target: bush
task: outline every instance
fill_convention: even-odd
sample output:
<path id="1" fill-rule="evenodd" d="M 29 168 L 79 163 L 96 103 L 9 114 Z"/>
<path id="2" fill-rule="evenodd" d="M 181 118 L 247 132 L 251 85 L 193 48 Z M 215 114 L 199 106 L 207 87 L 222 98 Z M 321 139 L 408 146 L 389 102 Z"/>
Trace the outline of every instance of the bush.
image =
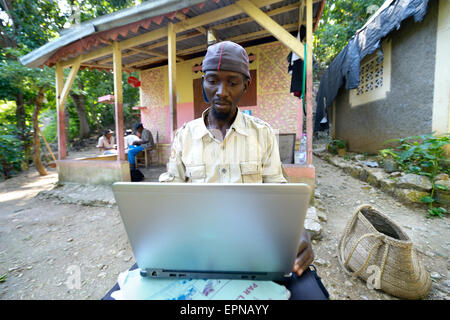
<path id="1" fill-rule="evenodd" d="M 24 148 L 24 143 L 20 140 L 19 135 L 19 131 L 16 126 L 11 124 L 5 125 L 0 125 L 0 176 L 3 180 L 4 179 L 8 178 L 20 171 L 25 160 Z"/>
<path id="2" fill-rule="evenodd" d="M 384 156 L 389 155 L 396 161 L 400 169 L 408 173 L 413 173 L 429 177 L 432 187 L 431 194 L 422 198 L 421 202 L 429 204 L 428 212 L 429 216 L 437 216 L 442 217 L 442 213 L 448 214 L 447 210 L 441 207 L 437 208 L 433 206 L 436 201 L 435 191 L 439 189 L 445 191 L 448 189 L 441 185 L 435 183 L 435 179 L 438 174 L 443 173 L 450 174 L 449 165 L 450 160 L 444 156 L 444 146 L 450 143 L 450 134 L 440 135 L 435 135 L 431 133 L 425 135 L 408 137 L 403 139 L 392 139 L 385 142 L 398 144 L 393 148 L 381 150 L 379 155 Z"/>

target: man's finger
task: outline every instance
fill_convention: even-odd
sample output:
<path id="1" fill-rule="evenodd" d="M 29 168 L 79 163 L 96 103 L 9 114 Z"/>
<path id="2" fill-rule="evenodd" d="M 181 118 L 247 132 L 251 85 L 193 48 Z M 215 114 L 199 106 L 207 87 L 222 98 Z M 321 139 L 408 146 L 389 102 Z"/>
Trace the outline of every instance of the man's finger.
<path id="1" fill-rule="evenodd" d="M 304 250 L 305 251 L 308 247 L 308 243 L 304 241 L 301 241 L 298 248 L 297 256 L 300 256 Z"/>
<path id="2" fill-rule="evenodd" d="M 307 269 L 314 259 L 314 255 L 312 251 L 313 250 L 304 250 L 295 261 L 294 270 L 297 274 L 299 277 L 303 272 L 303 271 Z"/>

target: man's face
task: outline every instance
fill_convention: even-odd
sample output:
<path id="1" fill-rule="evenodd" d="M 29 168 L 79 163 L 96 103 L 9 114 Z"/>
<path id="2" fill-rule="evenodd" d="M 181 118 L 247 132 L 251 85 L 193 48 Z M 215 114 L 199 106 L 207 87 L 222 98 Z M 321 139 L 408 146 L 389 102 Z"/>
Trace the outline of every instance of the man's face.
<path id="1" fill-rule="evenodd" d="M 230 71 L 206 71 L 203 81 L 203 85 L 207 99 L 210 103 L 214 113 L 221 117 L 226 118 L 238 105 L 239 100 L 247 89 L 250 83 L 241 73 Z"/>

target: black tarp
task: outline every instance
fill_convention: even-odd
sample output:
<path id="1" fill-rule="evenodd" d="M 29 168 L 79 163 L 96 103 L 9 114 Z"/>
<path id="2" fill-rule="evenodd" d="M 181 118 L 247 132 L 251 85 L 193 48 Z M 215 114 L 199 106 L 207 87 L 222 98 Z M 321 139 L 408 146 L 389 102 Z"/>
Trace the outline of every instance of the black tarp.
<path id="1" fill-rule="evenodd" d="M 317 106 L 314 127 L 314 132 L 326 130 L 329 126 L 329 122 L 320 123 L 326 113 L 329 120 L 329 107 L 335 99 L 340 88 L 345 82 L 345 89 L 348 90 L 357 88 L 359 84 L 360 61 L 366 56 L 380 49 L 380 58 L 382 58 L 381 45 L 381 40 L 395 29 L 399 29 L 402 21 L 410 17 L 414 17 L 415 22 L 422 21 L 426 13 L 427 9 L 428 0 L 393 0 L 386 8 L 381 7 L 380 11 L 375 14 L 370 22 L 356 33 L 349 41 L 347 45 L 336 57 L 321 77 L 319 88 L 316 98 Z M 326 105 L 324 109 L 324 97 L 326 100 Z"/>

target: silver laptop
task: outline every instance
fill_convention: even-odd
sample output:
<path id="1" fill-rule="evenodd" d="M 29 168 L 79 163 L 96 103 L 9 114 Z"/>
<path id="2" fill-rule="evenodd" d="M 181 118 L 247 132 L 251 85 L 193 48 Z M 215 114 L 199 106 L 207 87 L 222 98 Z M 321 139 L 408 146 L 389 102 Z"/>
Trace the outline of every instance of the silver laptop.
<path id="1" fill-rule="evenodd" d="M 143 276 L 159 278 L 183 278 L 279 280 L 291 274 L 295 260 L 311 192 L 310 186 L 303 184 L 203 184 L 181 183 L 133 183 L 119 182 L 113 184 L 113 192 L 138 266 Z"/>

